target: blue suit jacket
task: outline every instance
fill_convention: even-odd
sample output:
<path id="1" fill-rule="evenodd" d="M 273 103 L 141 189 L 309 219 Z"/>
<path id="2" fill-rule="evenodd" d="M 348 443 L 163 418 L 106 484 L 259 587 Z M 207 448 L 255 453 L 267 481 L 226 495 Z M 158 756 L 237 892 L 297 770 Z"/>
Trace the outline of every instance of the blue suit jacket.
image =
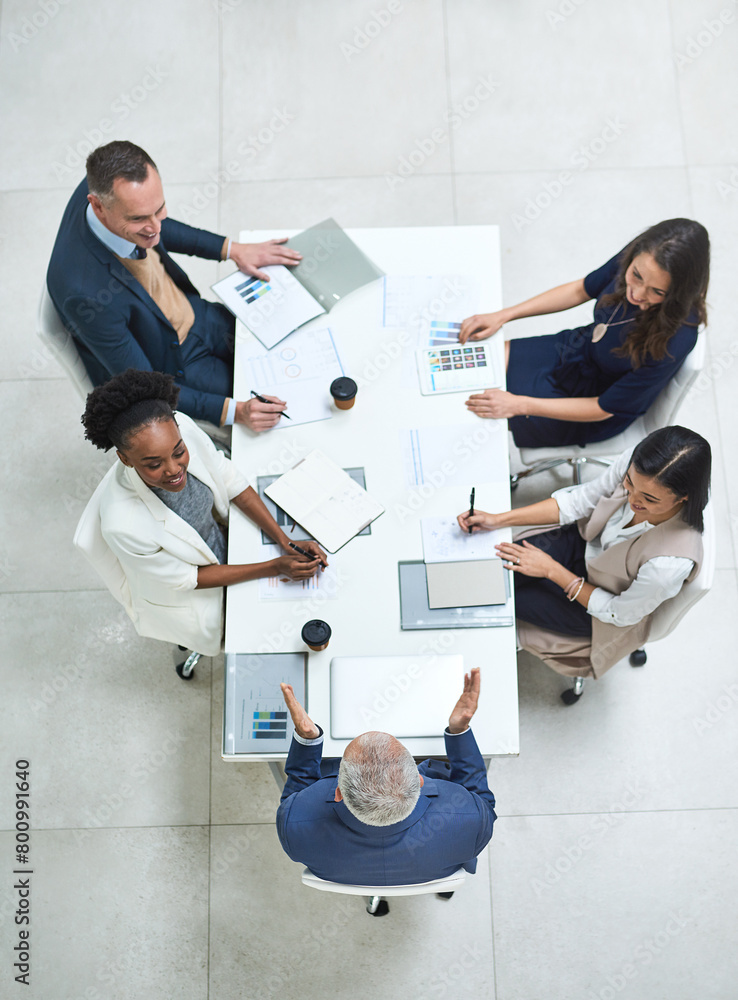
<path id="1" fill-rule="evenodd" d="M 143 287 L 89 229 L 85 219 L 88 189 L 86 179 L 75 190 L 64 213 L 52 253 L 47 275 L 49 294 L 64 323 L 71 332 L 92 382 L 98 385 L 128 368 L 160 371 L 181 378 L 183 371 L 182 352 L 175 330 Z M 160 241 L 157 248 L 167 272 L 190 300 L 199 299 L 198 293 L 183 270 L 169 256 L 168 250 L 216 260 L 220 258 L 224 237 L 191 227 L 168 218 L 163 221 Z M 206 419 L 219 425 L 224 399 L 223 395 L 198 391 L 180 384 L 179 408 L 195 419 Z"/>
<path id="2" fill-rule="evenodd" d="M 492 837 L 495 799 L 488 787 L 485 766 L 473 735 L 470 729 L 462 735 L 444 737 L 449 763 L 428 760 L 419 766 L 424 779 L 418 803 L 408 819 L 384 828 L 366 825 L 352 815 L 343 802 L 334 802 L 337 777 L 321 777 L 322 743 L 306 746 L 293 739 L 286 765 L 288 778 L 277 815 L 277 833 L 284 849 L 291 859 L 305 864 L 316 876 L 335 882 L 364 885 L 412 884 L 448 876 L 463 866 L 471 874 L 476 870 L 476 858 Z"/>

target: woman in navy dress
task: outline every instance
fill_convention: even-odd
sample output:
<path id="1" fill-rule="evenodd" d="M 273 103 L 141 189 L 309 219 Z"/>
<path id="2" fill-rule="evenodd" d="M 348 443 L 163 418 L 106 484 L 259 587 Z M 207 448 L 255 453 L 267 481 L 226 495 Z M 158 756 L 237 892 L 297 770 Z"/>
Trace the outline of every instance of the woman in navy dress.
<path id="1" fill-rule="evenodd" d="M 596 298 L 592 324 L 551 335 L 516 339 L 506 342 L 507 391 L 492 389 L 470 396 L 465 405 L 480 417 L 507 418 L 518 447 L 581 445 L 614 437 L 645 412 L 696 344 L 699 325 L 706 322 L 705 298 L 709 279 L 709 237 L 703 225 L 688 219 L 671 219 L 652 226 L 601 267 L 580 279 L 561 285 L 524 302 L 493 313 L 469 317 L 462 323 L 459 341 L 486 339 L 512 319 L 555 313 Z"/>

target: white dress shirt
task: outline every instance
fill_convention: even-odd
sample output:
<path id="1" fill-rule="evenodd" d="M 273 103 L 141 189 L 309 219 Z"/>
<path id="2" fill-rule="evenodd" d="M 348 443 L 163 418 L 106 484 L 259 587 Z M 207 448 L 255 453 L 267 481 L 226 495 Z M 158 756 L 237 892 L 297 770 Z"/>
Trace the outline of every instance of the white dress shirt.
<path id="1" fill-rule="evenodd" d="M 588 603 L 588 612 L 602 622 L 622 626 L 635 624 L 644 618 L 644 609 L 651 608 L 676 595 L 693 567 L 693 560 L 683 557 L 658 556 L 644 563 L 631 585 L 619 595 L 612 594 L 602 588 L 594 588 Z M 600 498 L 610 495 L 624 479 L 632 451 L 625 452 L 597 479 L 581 485 L 564 488 L 552 494 L 559 508 L 561 525 L 570 524 L 591 514 Z M 598 537 L 587 543 L 585 557 L 588 562 L 607 550 L 613 544 L 636 537 L 653 527 L 647 520 L 626 528 L 634 515 L 627 501 L 611 517 Z"/>

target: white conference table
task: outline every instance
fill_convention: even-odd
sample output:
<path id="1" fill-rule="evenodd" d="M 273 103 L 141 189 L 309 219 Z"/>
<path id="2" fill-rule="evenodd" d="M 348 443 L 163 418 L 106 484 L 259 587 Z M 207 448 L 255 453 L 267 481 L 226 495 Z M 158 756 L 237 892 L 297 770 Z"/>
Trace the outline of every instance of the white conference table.
<path id="1" fill-rule="evenodd" d="M 468 413 L 464 404 L 467 392 L 421 396 L 414 359 L 415 338 L 403 331 L 381 327 L 382 282 L 378 281 L 356 291 L 302 329 L 331 327 L 346 374 L 360 383 L 355 406 L 346 412 L 334 408 L 331 419 L 294 426 L 284 419 L 276 429 L 257 436 L 240 426 L 233 429 L 232 458 L 255 487 L 257 476 L 281 474 L 316 447 L 343 467 L 364 467 L 367 491 L 385 507 L 385 513 L 372 523 L 370 536 L 357 536 L 330 558 L 340 575 L 335 599 L 321 601 L 319 593 L 298 601 L 260 601 L 257 580 L 227 588 L 225 644 L 226 652 L 308 652 L 307 707 L 310 715 L 325 731 L 324 756 L 340 756 L 347 743 L 330 737 L 330 661 L 337 656 L 463 654 L 464 670 L 480 666 L 482 682 L 479 706 L 472 725 L 483 756 L 518 754 L 519 740 L 515 628 L 507 627 L 401 631 L 397 561 L 423 560 L 420 517 L 454 514 L 467 509 L 471 486 L 476 487 L 476 506 L 490 511 L 510 509 L 509 474 L 506 421 L 481 420 Z M 472 280 L 478 296 L 477 311 L 501 308 L 499 245 L 497 226 L 348 229 L 349 236 L 388 275 L 462 275 Z M 412 486 L 408 483 L 400 430 L 464 424 L 461 446 L 432 485 Z M 232 507 L 229 536 L 229 562 L 255 562 L 264 559 L 260 531 Z M 300 638 L 301 626 L 311 618 L 324 618 L 334 630 L 328 648 L 320 652 L 309 651 Z M 248 377 L 238 354 L 253 348 L 253 335 L 238 323 L 233 394 L 239 399 L 249 399 Z M 453 705 L 440 705 L 438 737 L 403 739 L 414 756 L 444 755 L 442 730 Z M 489 459 L 487 482 L 472 481 L 464 471 L 465 453 L 477 454 L 482 448 Z M 261 761 L 285 759 L 286 753 L 264 752 L 227 758 Z M 239 236 L 245 243 L 293 233 L 246 231 Z M 432 699 L 434 692 L 415 682 L 411 696 Z M 499 362 L 502 368 L 503 338 L 493 338 Z"/>

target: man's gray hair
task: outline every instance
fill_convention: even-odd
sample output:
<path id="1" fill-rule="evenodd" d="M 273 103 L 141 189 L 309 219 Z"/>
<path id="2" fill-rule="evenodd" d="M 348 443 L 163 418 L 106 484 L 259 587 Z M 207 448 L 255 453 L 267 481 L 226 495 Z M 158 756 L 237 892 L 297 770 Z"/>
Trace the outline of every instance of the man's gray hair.
<path id="1" fill-rule="evenodd" d="M 120 178 L 137 183 L 145 182 L 150 167 L 157 171 L 155 163 L 142 148 L 129 141 L 116 140 L 95 149 L 88 157 L 86 163 L 88 190 L 103 202 L 108 203 L 113 200 L 113 186 L 116 179 Z"/>
<path id="2" fill-rule="evenodd" d="M 338 786 L 347 808 L 357 819 L 371 826 L 388 826 L 403 820 L 411 814 L 417 803 L 420 793 L 420 776 L 412 754 L 402 745 L 387 733 L 371 732 L 354 739 L 348 760 L 345 755 L 341 761 L 338 778 Z"/>

